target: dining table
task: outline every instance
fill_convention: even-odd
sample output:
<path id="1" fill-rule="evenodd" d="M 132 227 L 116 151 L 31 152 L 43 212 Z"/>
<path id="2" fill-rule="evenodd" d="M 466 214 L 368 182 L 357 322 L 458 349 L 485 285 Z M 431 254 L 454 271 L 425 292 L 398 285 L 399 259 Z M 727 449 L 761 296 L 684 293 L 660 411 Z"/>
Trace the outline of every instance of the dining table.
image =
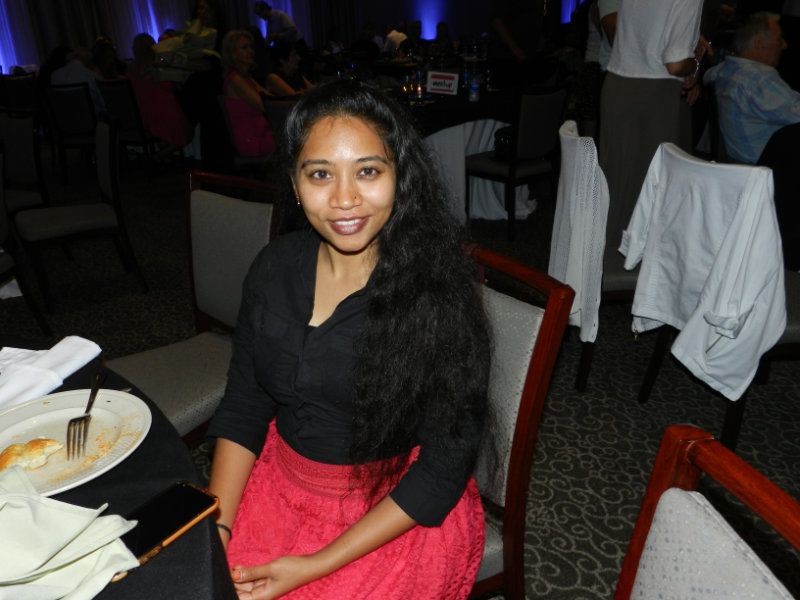
<path id="1" fill-rule="evenodd" d="M 448 191 L 451 213 L 459 222 L 466 223 L 466 188 L 470 186 L 470 219 L 507 220 L 503 183 L 474 177 L 467 181 L 466 176 L 465 161 L 467 156 L 493 150 L 496 131 L 513 123 L 518 104 L 519 90 L 514 88 L 484 90 L 478 99 L 471 100 L 463 91 L 456 95 L 449 95 L 429 93 L 415 94 L 397 94 L 397 99 L 409 109 L 431 152 Z M 532 210 L 532 205 L 527 202 L 529 193 L 527 186 L 523 185 L 516 189 L 517 218 L 525 219 Z"/>
<path id="2" fill-rule="evenodd" d="M 188 449 L 176 430 L 156 405 L 140 390 L 116 373 L 107 369 L 108 374 L 102 389 L 124 390 L 144 401 L 150 410 L 152 419 L 149 431 L 140 445 L 128 457 L 108 471 L 76 487 L 54 495 L 54 499 L 93 509 L 108 502 L 105 514 L 125 515 L 144 502 L 177 481 L 184 480 L 200 485 L 201 481 Z M 224 550 L 213 519 L 208 516 L 143 565 L 130 571 L 124 578 L 107 586 L 96 598 L 101 600 L 236 600 L 237 596 L 230 577 Z M 101 360 L 95 359 L 68 377 L 56 392 L 86 388 L 92 375 L 102 368 Z"/>

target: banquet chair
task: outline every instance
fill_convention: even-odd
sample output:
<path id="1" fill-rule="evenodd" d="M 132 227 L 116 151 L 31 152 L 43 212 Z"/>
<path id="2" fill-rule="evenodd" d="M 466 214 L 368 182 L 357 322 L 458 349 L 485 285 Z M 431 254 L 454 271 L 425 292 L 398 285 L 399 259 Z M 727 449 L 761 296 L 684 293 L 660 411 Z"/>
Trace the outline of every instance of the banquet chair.
<path id="1" fill-rule="evenodd" d="M 117 120 L 119 143 L 125 147 L 131 146 L 141 148 L 144 157 L 148 178 L 151 173 L 157 138 L 146 131 L 143 122 L 133 88 L 129 80 L 121 79 L 122 80 L 106 81 L 98 80 L 97 85 L 103 98 L 107 113 Z"/>
<path id="2" fill-rule="evenodd" d="M 88 84 L 84 83 L 66 85 L 52 85 L 45 88 L 46 108 L 56 147 L 57 147 L 63 182 L 68 184 L 67 157 L 67 149 L 79 149 L 85 158 L 95 146 L 95 130 L 97 119 L 95 108 L 90 93 Z"/>
<path id="3" fill-rule="evenodd" d="M 50 206 L 19 211 L 14 218 L 14 229 L 26 252 L 31 257 L 47 310 L 52 311 L 55 305 L 49 285 L 42 252 L 43 247 L 54 244 L 64 244 L 76 240 L 105 235 L 112 239 L 125 269 L 135 275 L 143 292 L 147 292 L 147 285 L 136 260 L 126 231 L 119 193 L 118 160 L 119 151 L 115 126 L 110 120 L 102 119 L 96 125 L 97 172 L 101 201 L 96 203 Z"/>
<path id="4" fill-rule="evenodd" d="M 36 77 L 33 73 L 24 75 L 5 75 L 0 78 L 0 108 L 17 113 L 22 113 L 33 114 L 38 108 L 38 101 L 36 89 Z"/>
<path id="5" fill-rule="evenodd" d="M 13 149 L 7 153 L 5 162 L 4 179 L 6 187 L 5 194 L 6 211 L 12 216 L 20 210 L 42 206 L 48 204 L 47 188 L 44 181 L 35 116 L 31 113 L 25 114 L 0 112 L 0 141 L 4 142 L 6 148 Z"/>
<path id="6" fill-rule="evenodd" d="M 484 273 L 484 304 L 492 330 L 493 342 L 486 423 L 475 474 L 486 512 L 486 540 L 482 562 L 471 596 L 477 598 L 503 590 L 506 600 L 521 600 L 525 599 L 523 552 L 527 493 L 541 416 L 555 362 L 559 352 L 574 293 L 572 289 L 542 272 L 481 247 L 474 247 L 469 251 Z"/>
<path id="7" fill-rule="evenodd" d="M 274 202 L 277 196 L 277 189 L 262 181 L 194 171 L 189 175 L 189 230 L 191 287 L 193 298 L 196 334 L 185 340 L 108 361 L 107 366 L 130 381 L 156 403 L 187 443 L 201 437 L 225 390 L 232 345 L 230 334 L 236 323 L 244 279 L 255 256 L 277 233 L 278 217 Z M 258 193 L 266 202 L 252 202 L 210 191 L 220 187 L 232 194 Z"/>
<path id="8" fill-rule="evenodd" d="M 662 144 L 654 156 L 623 241 L 626 269 L 642 262 L 632 309 L 634 331 L 644 332 L 661 327 L 639 394 L 639 403 L 648 399 L 667 349 L 696 377 L 728 400 L 721 441 L 735 449 L 744 408 L 743 396 L 755 376 L 761 357 L 783 336 L 787 320 L 784 272 L 779 231 L 772 196 L 772 173 L 764 167 L 713 163 L 694 158 L 671 144 Z M 681 332 L 673 343 L 674 330 Z"/>
<path id="9" fill-rule="evenodd" d="M 48 336 L 52 336 L 53 332 L 35 300 L 28 282 L 27 275 L 24 268 L 17 268 L 21 258 L 16 251 L 18 248 L 12 236 L 8 215 L 5 205 L 5 192 L 3 174 L 5 158 L 4 144 L 0 139 L 0 287 L 16 278 L 19 289 L 28 308 L 34 317 L 43 333 Z"/>
<path id="10" fill-rule="evenodd" d="M 515 236 L 516 187 L 537 177 L 548 175 L 552 176 L 553 164 L 549 157 L 558 144 L 558 133 L 565 104 L 566 90 L 560 89 L 549 93 L 521 93 L 518 102 L 518 107 L 511 126 L 510 155 L 507 159 L 497 157 L 494 150 L 468 155 L 465 160 L 466 187 L 465 192 L 465 207 L 468 221 L 470 216 L 470 176 L 504 183 L 504 201 L 508 219 L 508 239 L 513 240 Z"/>
<path id="11" fill-rule="evenodd" d="M 231 155 L 231 166 L 235 174 L 250 174 L 263 177 L 265 172 L 274 159 L 274 155 L 248 156 L 237 154 L 232 125 L 227 108 L 226 108 L 224 96 L 220 95 L 218 98 L 218 103 L 223 116 Z"/>
<path id="12" fill-rule="evenodd" d="M 700 597 L 711 600 L 728 600 L 733 598 L 788 599 L 794 598 L 741 537 L 697 489 L 703 475 L 739 500 L 748 509 L 768 524 L 796 550 L 800 550 L 800 504 L 758 470 L 733 453 L 710 434 L 690 425 L 671 425 L 664 433 L 623 562 L 613 600 Z"/>

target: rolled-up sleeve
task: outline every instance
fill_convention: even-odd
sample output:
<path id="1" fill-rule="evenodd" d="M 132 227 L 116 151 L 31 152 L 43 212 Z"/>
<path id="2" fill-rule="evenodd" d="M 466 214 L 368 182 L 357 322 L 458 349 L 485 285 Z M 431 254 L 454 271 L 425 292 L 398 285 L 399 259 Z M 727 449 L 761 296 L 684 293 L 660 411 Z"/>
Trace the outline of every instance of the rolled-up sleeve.
<path id="1" fill-rule="evenodd" d="M 207 435 L 211 438 L 222 437 L 238 444 L 258 455 L 262 449 L 270 420 L 274 417 L 276 409 L 273 401 L 256 380 L 253 352 L 258 330 L 259 315 L 263 308 L 263 292 L 259 284 L 265 281 L 269 267 L 269 246 L 258 255 L 251 267 L 243 285 L 242 301 L 234 334 L 232 356 L 225 393 L 211 421 Z"/>
<path id="2" fill-rule="evenodd" d="M 419 524 L 425 526 L 439 526 L 461 497 L 474 468 L 482 433 L 483 410 L 464 410 L 455 423 L 435 424 L 438 419 L 428 419 L 419 430 L 419 453 L 417 459 L 410 467 L 390 494 L 393 500 L 412 518 Z"/>

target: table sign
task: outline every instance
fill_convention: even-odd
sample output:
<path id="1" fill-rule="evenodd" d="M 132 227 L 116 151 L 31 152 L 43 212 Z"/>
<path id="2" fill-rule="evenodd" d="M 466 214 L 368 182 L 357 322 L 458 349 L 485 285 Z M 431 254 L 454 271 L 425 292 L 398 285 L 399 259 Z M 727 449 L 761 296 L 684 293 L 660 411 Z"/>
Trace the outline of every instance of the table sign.
<path id="1" fill-rule="evenodd" d="M 435 93 L 453 95 L 457 95 L 458 91 L 458 85 L 459 75 L 448 72 L 443 72 L 429 71 L 427 79 L 427 91 L 430 93 Z"/>

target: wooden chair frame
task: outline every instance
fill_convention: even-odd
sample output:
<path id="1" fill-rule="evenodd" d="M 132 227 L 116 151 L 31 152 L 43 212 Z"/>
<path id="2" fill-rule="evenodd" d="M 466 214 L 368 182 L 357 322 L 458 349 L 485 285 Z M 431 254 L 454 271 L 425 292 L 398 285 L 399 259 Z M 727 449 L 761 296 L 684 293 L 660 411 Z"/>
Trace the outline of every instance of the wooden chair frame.
<path id="1" fill-rule="evenodd" d="M 639 514 L 627 550 L 613 600 L 627 600 L 630 596 L 645 543 L 659 499 L 666 490 L 673 487 L 689 490 L 696 490 L 701 475 L 705 474 L 718 483 L 769 524 L 796 549 L 800 550 L 800 504 L 756 469 L 737 456 L 710 434 L 695 427 L 687 425 L 672 425 L 665 431 L 651 474 Z"/>
<path id="2" fill-rule="evenodd" d="M 504 275 L 545 297 L 544 313 L 530 361 L 521 397 L 510 457 L 502 526 L 503 552 L 503 572 L 475 583 L 470 598 L 478 598 L 501 589 L 508 600 L 524 600 L 524 535 L 528 486 L 541 417 L 554 366 L 560 349 L 574 294 L 572 289 L 543 272 L 481 247 L 473 246 L 467 250 L 480 266 Z"/>

